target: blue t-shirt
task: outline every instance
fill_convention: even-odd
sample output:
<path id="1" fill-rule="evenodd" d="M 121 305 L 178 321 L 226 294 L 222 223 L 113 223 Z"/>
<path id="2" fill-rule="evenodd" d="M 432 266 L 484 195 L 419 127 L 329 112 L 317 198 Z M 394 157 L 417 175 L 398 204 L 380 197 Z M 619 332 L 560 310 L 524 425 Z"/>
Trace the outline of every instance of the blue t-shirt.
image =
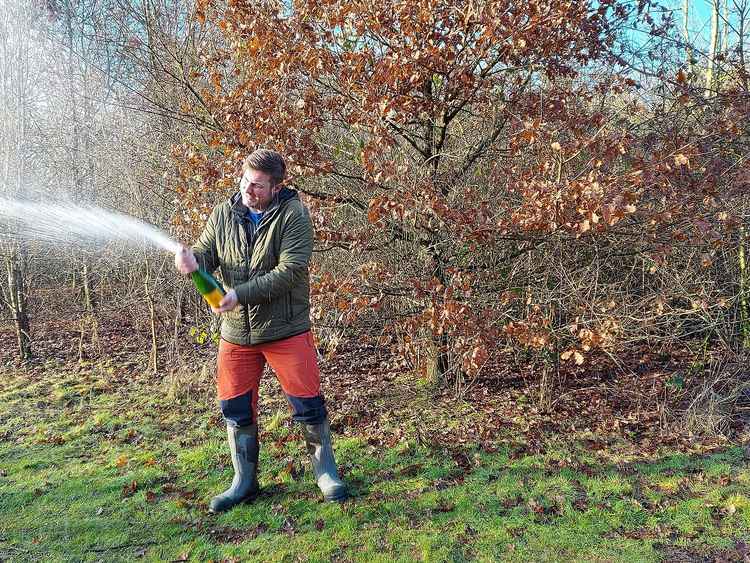
<path id="1" fill-rule="evenodd" d="M 253 222 L 255 226 L 257 226 L 261 220 L 263 216 L 264 212 L 253 212 L 252 210 L 248 210 L 247 217 Z"/>

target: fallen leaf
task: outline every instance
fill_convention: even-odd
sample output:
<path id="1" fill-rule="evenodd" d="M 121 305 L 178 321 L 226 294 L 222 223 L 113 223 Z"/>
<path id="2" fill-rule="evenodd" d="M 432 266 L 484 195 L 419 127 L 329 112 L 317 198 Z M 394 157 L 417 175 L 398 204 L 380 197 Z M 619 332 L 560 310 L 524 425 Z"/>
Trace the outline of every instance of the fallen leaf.
<path id="1" fill-rule="evenodd" d="M 122 498 L 131 497 L 136 491 L 138 486 L 137 481 L 133 480 L 128 484 L 124 485 L 121 492 Z"/>
<path id="2" fill-rule="evenodd" d="M 434 511 L 439 512 L 445 513 L 453 511 L 455 508 L 455 504 L 448 502 L 442 501 L 444 502 L 440 502 L 435 508 Z"/>

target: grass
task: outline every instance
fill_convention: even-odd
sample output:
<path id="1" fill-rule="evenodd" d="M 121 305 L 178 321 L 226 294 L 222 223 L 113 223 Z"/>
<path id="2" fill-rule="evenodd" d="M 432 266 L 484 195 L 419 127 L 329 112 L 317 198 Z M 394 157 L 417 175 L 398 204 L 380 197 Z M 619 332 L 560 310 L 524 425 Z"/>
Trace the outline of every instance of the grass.
<path id="1" fill-rule="evenodd" d="M 207 501 L 231 480 L 231 468 L 222 423 L 208 393 L 181 394 L 173 381 L 134 376 L 110 364 L 85 364 L 74 368 L 49 363 L 26 371 L 2 374 L 0 390 L 0 559 L 13 561 L 250 560 L 281 561 L 632 561 L 742 559 L 750 541 L 750 470 L 738 445 L 710 453 L 661 449 L 646 457 L 625 440 L 611 440 L 606 448 L 591 450 L 583 439 L 546 437 L 542 453 L 518 453 L 518 436 L 498 436 L 494 448 L 434 446 L 424 439 L 426 428 L 408 430 L 415 422 L 410 418 L 401 441 L 388 446 L 377 444 L 377 436 L 349 429 L 335 435 L 336 458 L 356 498 L 341 505 L 322 503 L 304 454 L 301 435 L 282 408 L 267 408 L 261 419 L 260 499 L 221 515 L 207 514 Z M 404 422 L 396 417 L 381 424 L 398 426 Z M 415 397 L 416 404 L 429 398 Z"/>

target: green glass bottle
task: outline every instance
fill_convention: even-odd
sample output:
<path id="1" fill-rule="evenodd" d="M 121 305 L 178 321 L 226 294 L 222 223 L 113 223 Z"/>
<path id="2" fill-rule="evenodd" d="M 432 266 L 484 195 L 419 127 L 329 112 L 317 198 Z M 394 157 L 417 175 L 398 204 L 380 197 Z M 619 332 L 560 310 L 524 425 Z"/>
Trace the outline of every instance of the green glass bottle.
<path id="1" fill-rule="evenodd" d="M 213 307 L 219 307 L 219 304 L 226 293 L 220 283 L 209 273 L 202 269 L 197 269 L 191 273 L 191 277 L 196 288 L 206 301 Z"/>

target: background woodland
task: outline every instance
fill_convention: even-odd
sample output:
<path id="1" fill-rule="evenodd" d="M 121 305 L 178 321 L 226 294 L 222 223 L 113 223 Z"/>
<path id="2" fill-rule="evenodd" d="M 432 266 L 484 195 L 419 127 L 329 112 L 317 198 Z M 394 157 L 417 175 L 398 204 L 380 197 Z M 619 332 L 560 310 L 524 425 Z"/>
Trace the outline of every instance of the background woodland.
<path id="1" fill-rule="evenodd" d="M 384 2 L 301 1 L 63 0 L 24 2 L 1 0 L 0 7 L 0 187 L 3 197 L 98 206 L 136 216 L 188 243 L 197 236 L 211 208 L 236 190 L 242 157 L 259 146 L 277 149 L 289 158 L 290 180 L 312 211 L 317 237 L 312 271 L 315 334 L 322 354 L 330 362 L 355 342 L 387 355 L 387 364 L 455 397 L 478 387 L 491 397 L 512 377 L 521 376 L 532 385 L 535 408 L 554 414 L 567 385 L 593 386 L 603 377 L 626 377 L 617 387 L 621 397 L 655 406 L 658 424 L 709 433 L 734 433 L 748 405 L 747 351 L 750 346 L 750 318 L 747 226 L 750 179 L 750 77 L 744 47 L 749 35 L 750 1 L 712 0 L 710 31 L 694 31 L 694 3 L 537 1 L 391 0 Z M 139 350 L 152 373 L 171 373 L 210 357 L 218 325 L 189 282 L 174 272 L 171 256 L 150 249 L 31 240 L 10 223 L 0 226 L 4 274 L 0 281 L 5 364 L 62 356 L 77 359 Z M 379 377 L 377 362 L 358 381 Z"/>

